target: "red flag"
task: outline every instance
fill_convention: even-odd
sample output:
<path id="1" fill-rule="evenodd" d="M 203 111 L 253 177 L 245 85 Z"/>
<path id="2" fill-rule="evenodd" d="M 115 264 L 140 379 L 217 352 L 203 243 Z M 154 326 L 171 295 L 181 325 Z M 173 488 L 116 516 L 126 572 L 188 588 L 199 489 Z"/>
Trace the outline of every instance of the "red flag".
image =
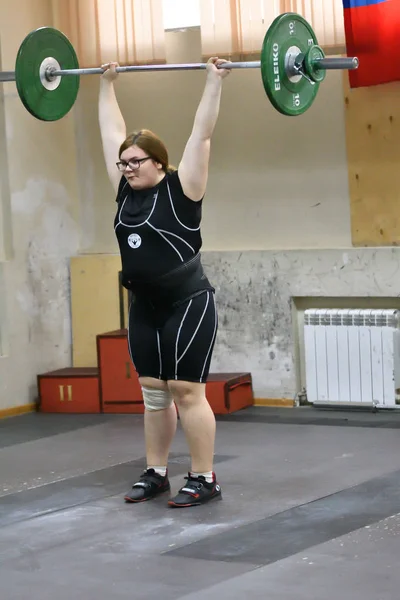
<path id="1" fill-rule="evenodd" d="M 357 70 L 349 70 L 350 87 L 354 88 L 377 85 L 400 80 L 400 0 L 343 0 L 347 55 L 359 57 L 359 66 Z"/>

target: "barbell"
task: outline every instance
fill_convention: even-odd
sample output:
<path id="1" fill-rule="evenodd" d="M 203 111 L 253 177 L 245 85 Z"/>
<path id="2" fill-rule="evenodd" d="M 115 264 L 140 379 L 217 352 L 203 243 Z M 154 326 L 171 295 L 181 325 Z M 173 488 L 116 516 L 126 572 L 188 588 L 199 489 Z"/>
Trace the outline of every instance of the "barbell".
<path id="1" fill-rule="evenodd" d="M 262 45 L 260 61 L 223 63 L 220 68 L 238 69 L 245 68 L 260 68 L 264 89 L 270 101 L 277 111 L 288 116 L 299 116 L 309 109 L 316 97 L 320 84 L 325 78 L 327 70 L 350 70 L 358 68 L 358 58 L 327 58 L 318 43 L 315 33 L 310 25 L 302 16 L 295 13 L 285 13 L 275 18 L 266 33 Z M 78 94 L 81 75 L 102 74 L 102 68 L 80 68 L 76 53 L 71 43 L 63 33 L 52 27 L 41 27 L 28 34 L 20 46 L 15 63 L 15 71 L 0 72 L 0 82 L 15 81 L 19 96 L 26 109 L 36 118 L 46 121 L 55 121 L 65 116 L 75 103 Z M 149 71 L 199 70 L 206 68 L 206 63 L 191 63 L 189 64 L 174 64 L 123 66 L 116 68 L 119 73 Z"/>

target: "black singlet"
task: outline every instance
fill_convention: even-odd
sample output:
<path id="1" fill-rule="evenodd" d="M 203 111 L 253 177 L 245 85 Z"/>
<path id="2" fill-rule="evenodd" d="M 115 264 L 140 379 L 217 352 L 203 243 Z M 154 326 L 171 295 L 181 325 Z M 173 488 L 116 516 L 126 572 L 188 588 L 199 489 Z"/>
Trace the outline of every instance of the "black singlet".
<path id="1" fill-rule="evenodd" d="M 155 187 L 144 190 L 133 190 L 122 176 L 116 199 L 118 208 L 114 223 L 115 231 L 120 249 L 122 266 L 122 282 L 125 287 L 135 292 L 155 296 L 168 289 L 169 299 L 174 302 L 185 298 L 202 290 L 214 290 L 203 272 L 199 254 L 202 244 L 200 225 L 202 214 L 202 200 L 195 202 L 185 196 L 179 178 L 178 171 L 169 172 Z"/>

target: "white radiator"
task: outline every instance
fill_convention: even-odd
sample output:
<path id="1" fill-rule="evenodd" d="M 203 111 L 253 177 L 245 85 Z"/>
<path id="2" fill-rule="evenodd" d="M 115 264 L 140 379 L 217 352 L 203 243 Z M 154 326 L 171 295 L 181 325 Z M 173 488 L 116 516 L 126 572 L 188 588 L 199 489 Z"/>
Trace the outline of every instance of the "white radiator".
<path id="1" fill-rule="evenodd" d="M 400 387 L 400 312 L 395 309 L 386 310 L 338 309 L 307 309 L 304 316 L 305 367 L 307 400 L 312 403 L 319 403 L 359 405 L 368 404 L 383 408 L 395 408 L 397 404 L 396 400 L 399 396 L 396 392 Z"/>

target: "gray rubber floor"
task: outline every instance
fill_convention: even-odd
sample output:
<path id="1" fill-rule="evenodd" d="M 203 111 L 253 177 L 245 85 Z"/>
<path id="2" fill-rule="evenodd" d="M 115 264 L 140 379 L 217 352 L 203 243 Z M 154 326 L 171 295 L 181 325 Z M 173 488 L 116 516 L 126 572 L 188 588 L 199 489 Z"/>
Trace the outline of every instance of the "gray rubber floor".
<path id="1" fill-rule="evenodd" d="M 309 409 L 253 409 L 218 419 L 215 468 L 223 490 L 223 499 L 198 508 L 175 510 L 167 508 L 167 495 L 141 505 L 125 505 L 123 495 L 145 467 L 142 416 L 72 416 L 32 414 L 0 421 L 0 600 L 70 600 L 77 597 L 87 600 L 102 600 L 107 598 L 185 600 L 215 599 L 322 600 L 395 600 L 399 597 L 400 509 L 400 413 L 341 413 Z M 172 449 L 169 467 L 173 495 L 181 486 L 190 464 L 183 432 L 179 429 Z"/>

